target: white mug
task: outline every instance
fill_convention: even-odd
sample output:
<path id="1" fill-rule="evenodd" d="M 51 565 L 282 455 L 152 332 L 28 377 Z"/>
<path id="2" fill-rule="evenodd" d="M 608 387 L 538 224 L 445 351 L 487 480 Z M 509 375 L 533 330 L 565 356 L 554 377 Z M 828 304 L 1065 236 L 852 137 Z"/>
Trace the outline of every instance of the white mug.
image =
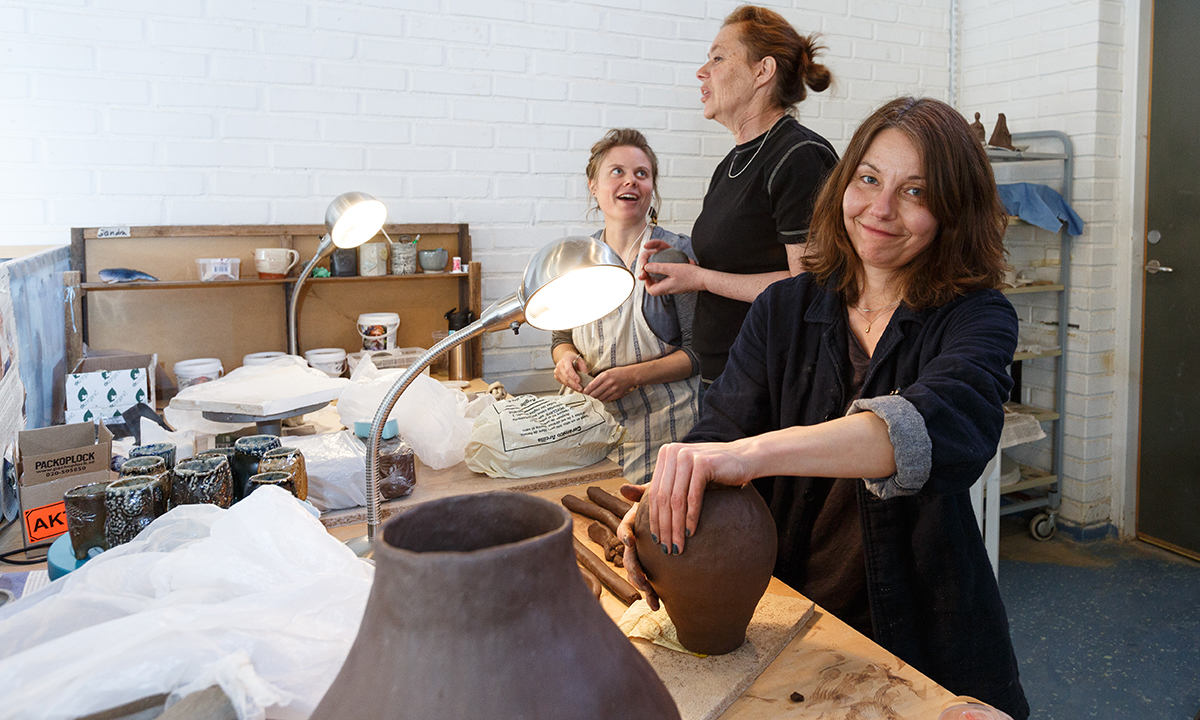
<path id="1" fill-rule="evenodd" d="M 285 278 L 289 272 L 299 261 L 299 254 L 296 250 L 287 248 L 256 248 L 255 253 L 255 266 L 260 278 L 269 279 Z"/>
<path id="2" fill-rule="evenodd" d="M 359 276 L 379 276 L 387 274 L 388 266 L 388 248 L 385 242 L 372 242 L 358 246 Z"/>

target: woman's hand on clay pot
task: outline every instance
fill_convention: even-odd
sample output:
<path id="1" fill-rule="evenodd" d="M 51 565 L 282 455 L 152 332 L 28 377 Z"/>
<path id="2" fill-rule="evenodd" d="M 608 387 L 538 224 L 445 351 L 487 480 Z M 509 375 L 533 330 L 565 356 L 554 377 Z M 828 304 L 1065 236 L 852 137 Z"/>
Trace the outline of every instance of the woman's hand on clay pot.
<path id="1" fill-rule="evenodd" d="M 651 239 L 644 243 L 638 259 L 638 278 L 644 282 L 648 293 L 655 296 L 699 291 L 705 289 L 703 278 L 703 270 L 693 262 L 687 263 L 653 263 L 650 259 L 657 251 L 672 247 L 662 240 Z M 663 276 L 662 278 L 652 278 L 650 272 Z"/>
<path id="2" fill-rule="evenodd" d="M 657 610 L 659 606 L 658 598 L 648 581 L 638 559 L 634 527 L 640 501 L 645 490 L 645 486 L 623 485 L 620 490 L 623 497 L 633 503 L 632 507 L 627 512 L 622 519 L 617 532 L 618 538 L 625 545 L 623 561 L 628 580 L 640 591 L 652 610 Z"/>
<path id="3" fill-rule="evenodd" d="M 578 392 L 584 392 L 580 377 L 580 373 L 586 373 L 588 369 L 586 361 L 579 354 L 567 353 L 555 364 L 554 378 L 562 385 Z"/>
<path id="4" fill-rule="evenodd" d="M 751 457 L 743 440 L 729 443 L 672 443 L 661 446 L 652 482 L 645 489 L 644 501 L 648 501 L 650 531 L 665 552 L 679 554 L 684 551 L 686 539 L 696 532 L 705 490 L 709 482 L 734 486 L 744 485 L 755 477 L 751 468 Z"/>
<path id="5" fill-rule="evenodd" d="M 603 402 L 613 402 L 624 397 L 638 387 L 638 381 L 635 370 L 630 366 L 609 368 L 597 375 L 581 392 Z"/>

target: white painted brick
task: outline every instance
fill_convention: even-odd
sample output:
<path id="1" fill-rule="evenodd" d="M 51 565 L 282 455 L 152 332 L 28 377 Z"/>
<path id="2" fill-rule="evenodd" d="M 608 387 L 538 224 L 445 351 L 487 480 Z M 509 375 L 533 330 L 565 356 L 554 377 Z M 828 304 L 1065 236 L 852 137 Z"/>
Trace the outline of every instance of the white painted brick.
<path id="1" fill-rule="evenodd" d="M 162 224 L 164 217 L 165 201 L 157 199 L 119 200 L 108 198 L 95 199 L 87 198 L 72 198 L 64 200 L 52 199 L 51 206 L 52 222 L 68 227 L 88 227 L 118 225 L 149 225 Z"/>
<path id="2" fill-rule="evenodd" d="M 901 62 L 910 65 L 927 65 L 943 69 L 949 62 L 949 52 L 947 48 L 937 48 L 903 47 L 900 53 Z"/>
<path id="3" fill-rule="evenodd" d="M 436 171 L 450 170 L 452 162 L 452 154 L 449 150 L 418 147 L 404 147 L 400 148 L 367 148 L 367 167 L 371 169 L 381 169 L 399 172 Z"/>
<path id="4" fill-rule="evenodd" d="M 389 93 L 385 94 L 369 93 L 362 97 L 362 114 L 368 116 L 381 116 L 400 119 L 417 118 L 444 118 L 449 116 L 449 104 L 446 99 L 437 97 L 425 97 L 409 94 Z"/>
<path id="5" fill-rule="evenodd" d="M 238 82 L 264 83 L 269 85 L 282 84 L 310 84 L 314 77 L 314 69 L 312 63 L 301 60 L 273 59 L 256 56 L 235 56 L 213 57 L 210 75 L 211 80 Z"/>
<path id="6" fill-rule="evenodd" d="M 237 115 L 226 115 L 221 119 L 222 137 L 238 139 L 255 138 L 278 141 L 286 139 L 303 140 L 315 140 L 318 136 L 318 121 L 314 119 L 264 114 L 241 114 Z"/>
<path id="7" fill-rule="evenodd" d="M 614 80 L 608 69 L 608 64 L 604 59 L 578 56 L 573 54 L 568 56 L 556 55 L 552 57 L 546 56 L 539 58 L 535 56 L 531 63 L 533 69 L 531 74 L 540 79 L 546 77 L 566 77 L 574 79 L 601 79 Z"/>
<path id="8" fill-rule="evenodd" d="M 30 74 L 26 73 L 6 73 L 0 73 L 0 99 L 23 99 L 29 97 L 30 93 Z"/>
<path id="9" fill-rule="evenodd" d="M 165 216 L 168 224 L 187 225 L 237 224 L 265 224 L 270 222 L 270 204 L 262 200 L 241 200 L 217 198 L 198 200 L 168 200 L 165 204 Z"/>
<path id="10" fill-rule="evenodd" d="M 559 3 L 555 4 L 544 4 L 537 7 L 531 19 L 536 25 L 546 25 L 562 27 L 577 31 L 581 34 L 595 34 L 601 27 L 603 15 L 599 11 L 589 8 L 582 7 L 577 3 Z"/>
<path id="11" fill-rule="evenodd" d="M 204 0 L 173 0 L 166 2 L 159 0 L 86 0 L 71 4 L 82 5 L 91 5 L 102 11 L 117 14 L 132 13 L 141 15 L 187 17 L 202 17 L 204 10 Z"/>
<path id="12" fill-rule="evenodd" d="M 321 140 L 328 142 L 351 144 L 364 144 L 369 148 L 377 145 L 394 144 L 404 144 L 410 142 L 411 128 L 409 124 L 395 120 L 385 121 L 362 120 L 341 118 L 329 118 L 322 121 Z"/>
<path id="13" fill-rule="evenodd" d="M 113 109 L 108 111 L 106 125 L 110 133 L 121 135 L 185 137 L 211 137 L 214 132 L 214 123 L 212 117 L 198 114 L 155 111 Z"/>
<path id="14" fill-rule="evenodd" d="M 528 14 L 529 3 L 512 0 L 445 0 L 445 7 L 444 11 L 448 14 L 474 18 L 484 18 L 496 20 L 521 21 L 531 20 Z"/>
<path id="15" fill-rule="evenodd" d="M 237 27 L 226 24 L 181 23 L 162 21 L 155 21 L 151 27 L 151 36 L 155 45 L 166 47 L 176 47 L 249 51 L 253 49 L 255 44 L 255 32 L 249 28 Z"/>
<path id="16" fill-rule="evenodd" d="M 669 85 L 674 82 L 675 71 L 669 67 L 662 65 L 648 65 L 644 63 L 634 62 L 611 61 L 608 65 L 608 78 L 617 82 L 635 83 L 644 86 Z M 690 85 L 695 87 L 695 94 L 699 95 L 699 83 L 692 72 Z"/>
<path id="17" fill-rule="evenodd" d="M 476 147 L 489 147 L 493 146 L 494 132 L 491 127 L 483 126 L 459 125 L 432 125 L 423 123 L 415 126 L 414 137 L 414 142 L 419 145 L 432 146 L 448 146 L 453 148 Z"/>
<path id="18" fill-rule="evenodd" d="M 272 148 L 273 166 L 284 168 L 323 169 L 361 169 L 365 167 L 365 149 L 360 147 L 336 147 L 325 145 L 305 145 L 291 144 L 289 145 L 277 145 Z"/>
<path id="19" fill-rule="evenodd" d="M 59 139 L 48 148 L 47 157 L 51 164 L 66 167 L 82 167 L 123 165 L 139 165 L 150 166 L 154 164 L 155 156 L 155 146 L 153 142 L 143 141 L 117 140 L 105 138 L 90 138 L 88 139 Z"/>
<path id="20" fill-rule="evenodd" d="M 651 62 L 677 63 L 684 62 L 690 69 L 692 65 L 690 59 L 694 57 L 703 57 L 707 46 L 693 41 L 665 41 L 657 39 L 648 39 L 642 42 L 641 57 Z"/>
<path id="21" fill-rule="evenodd" d="M 489 44 L 489 23 L 467 21 L 461 18 L 452 19 L 440 17 L 412 17 L 409 22 L 408 37 L 424 40 L 435 40 L 468 46 L 480 46 Z M 518 43 L 517 47 L 525 47 Z"/>
<path id="22" fill-rule="evenodd" d="M 458 200 L 464 198 L 483 198 L 488 196 L 490 191 L 490 181 L 483 177 L 468 177 L 460 175 L 453 176 L 424 176 L 419 183 L 413 183 L 410 191 L 412 198 L 447 198 Z"/>
<path id="23" fill-rule="evenodd" d="M 0 7 L 0 28 L 3 28 L 6 34 L 20 34 L 28 32 L 28 23 L 26 13 L 24 9 L 15 7 Z"/>
<path id="24" fill-rule="evenodd" d="M 924 33 L 917 27 L 907 27 L 900 25 L 880 25 L 877 30 L 876 39 L 881 42 L 895 43 L 905 46 L 917 46 L 921 44 Z M 906 52 L 911 48 L 905 47 Z"/>
<path id="25" fill-rule="evenodd" d="M 309 112 L 324 116 L 331 114 L 355 114 L 359 105 L 357 92 L 324 90 L 307 88 L 269 87 L 267 94 L 267 107 L 273 112 Z"/>
<path id="26" fill-rule="evenodd" d="M 455 152 L 454 163 L 454 168 L 462 172 L 479 173 L 527 173 L 530 165 L 529 155 L 525 153 L 503 153 L 490 149 L 483 151 L 474 151 L 460 150 Z"/>
<path id="27" fill-rule="evenodd" d="M 639 92 L 637 88 L 621 83 L 599 82 L 574 82 L 569 86 L 568 97 L 571 102 L 595 103 L 629 105 L 637 105 L 639 97 Z M 653 94 L 661 95 L 661 91 Z"/>
<path id="28" fill-rule="evenodd" d="M 569 134 L 567 130 L 558 128 L 548 128 L 529 126 L 507 127 L 498 128 L 496 138 L 496 146 L 502 148 L 526 148 L 531 150 L 558 149 L 564 149 L 568 147 L 569 141 Z"/>
<path id="29" fill-rule="evenodd" d="M 9 70 L 22 68 L 39 69 L 92 70 L 95 64 L 93 48 L 84 46 L 35 42 L 20 42 L 12 40 L 0 40 L 0 57 L 5 58 L 5 68 Z"/>
<path id="30" fill-rule="evenodd" d="M 460 69 L 479 70 L 491 72 L 508 72 L 521 73 L 526 71 L 528 65 L 529 57 L 528 53 L 468 47 L 464 48 L 449 48 L 446 63 L 447 68 Z"/>
<path id="31" fill-rule="evenodd" d="M 583 32 L 578 32 L 571 35 L 570 43 L 572 51 L 588 55 L 612 56 L 623 59 L 638 57 L 641 47 L 641 42 L 637 38 L 619 35 Z"/>
<path id="32" fill-rule="evenodd" d="M 667 114 L 663 112 L 657 112 L 636 108 L 606 107 L 602 112 L 602 126 L 613 127 L 633 127 L 645 131 L 667 129 Z"/>
<path id="33" fill-rule="evenodd" d="M 93 103 L 101 106 L 110 105 L 147 105 L 150 97 L 150 84 L 143 80 L 128 80 L 43 74 L 36 75 L 34 82 L 33 96 L 39 100 L 66 101 L 78 103 Z"/>
<path id="34" fill-rule="evenodd" d="M 523 123 L 526 118 L 526 105 L 518 101 L 502 100 L 493 98 L 477 99 L 459 98 L 454 101 L 450 116 L 456 120 L 479 121 L 491 122 L 497 125 L 504 123 Z"/>
<path id="35" fill-rule="evenodd" d="M 260 143 L 206 142 L 169 142 L 165 144 L 166 160 L 170 165 L 184 167 L 198 166 L 203 167 L 267 167 L 268 149 Z"/>
<path id="36" fill-rule="evenodd" d="M 574 177 L 586 166 L 587 152 L 568 152 L 548 153 L 534 152 L 532 156 L 532 171 L 536 174 L 564 174 Z"/>
<path id="37" fill-rule="evenodd" d="M 532 106 L 531 121 L 536 124 L 541 124 L 575 126 L 589 126 L 594 127 L 602 125 L 600 108 L 592 107 L 585 107 L 562 104 L 537 103 Z"/>
<path id="38" fill-rule="evenodd" d="M 881 64 L 876 68 L 875 75 L 875 80 L 886 83 L 892 83 L 910 85 L 916 84 L 919 80 L 919 74 L 917 70 L 909 67 L 905 67 L 897 65 Z"/>
<path id="39" fill-rule="evenodd" d="M 373 66 L 362 63 L 342 64 L 325 63 L 317 66 L 317 84 L 342 89 L 352 89 L 356 88 L 401 91 L 407 88 L 407 71 L 385 66 Z"/>
<path id="40" fill-rule="evenodd" d="M 554 223 L 583 222 L 587 219 L 588 208 L 580 203 L 565 201 L 549 201 L 538 203 L 536 211 L 536 223 Z M 596 220 L 597 225 L 601 224 L 600 220 Z"/>
<path id="41" fill-rule="evenodd" d="M 207 71 L 206 57 L 201 54 L 119 47 L 100 47 L 97 51 L 97 67 L 101 72 L 137 75 L 154 75 L 176 77 L 203 77 Z"/>
<path id="42" fill-rule="evenodd" d="M 212 186 L 214 194 L 247 197 L 261 196 L 270 197 L 291 197 L 307 195 L 309 181 L 306 176 L 290 171 L 281 172 L 217 172 L 212 175 Z"/>
<path id="43" fill-rule="evenodd" d="M 471 218 L 471 222 L 488 223 L 530 223 L 533 218 L 532 203 L 525 203 L 512 201 L 503 203 L 471 201 L 467 201 L 457 204 L 462 217 Z"/>
<path id="44" fill-rule="evenodd" d="M 298 56 L 308 58 L 348 59 L 354 56 L 356 51 L 356 41 L 354 37 L 322 33 L 290 31 L 282 31 L 265 29 L 259 32 L 264 54 L 269 55 Z M 366 51 L 368 44 L 374 41 L 363 39 L 364 59 L 372 59 Z"/>
<path id="45" fill-rule="evenodd" d="M 269 0 L 254 0 L 254 2 L 245 2 L 241 0 L 206 0 L 207 14 L 211 17 L 256 22 L 271 25 L 305 26 L 308 22 L 307 3 L 282 2 L 273 2 Z"/>
<path id="46" fill-rule="evenodd" d="M 154 86 L 154 93 L 157 105 L 164 107 L 202 107 L 208 109 L 222 108 L 249 109 L 259 106 L 259 91 L 252 87 L 212 83 L 185 83 L 170 81 L 157 81 Z"/>
<path id="47" fill-rule="evenodd" d="M 143 23 L 140 18 L 130 17 L 102 17 L 92 13 L 87 14 L 64 12 L 32 10 L 28 15 L 29 32 L 33 35 L 54 38 L 60 38 L 120 44 L 139 43 L 143 38 Z"/>
<path id="48" fill-rule="evenodd" d="M 534 50 L 545 50 L 562 51 L 566 50 L 567 42 L 566 35 L 557 29 L 545 29 L 521 25 L 498 24 L 492 27 L 492 40 L 496 45 L 523 48 Z"/>
<path id="49" fill-rule="evenodd" d="M 417 92 L 434 93 L 440 93 L 452 95 L 486 95 L 491 94 L 492 81 L 490 77 L 477 74 L 426 71 L 412 75 L 412 90 Z"/>
<path id="50" fill-rule="evenodd" d="M 495 182 L 496 196 L 501 199 L 506 198 L 555 197 L 565 196 L 567 181 L 561 178 L 545 177 L 516 177 L 503 179 Z"/>
<path id="51" fill-rule="evenodd" d="M 100 194 L 114 196 L 130 195 L 137 196 L 181 195 L 202 195 L 206 191 L 204 175 L 199 173 L 173 171 L 131 171 L 101 170 L 96 172 L 97 189 Z"/>
<path id="52" fill-rule="evenodd" d="M 32 163 L 37 158 L 36 141 L 31 138 L 4 137 L 0 134 L 0 157 L 7 168 L 11 170 L 14 165 L 22 163 Z"/>
<path id="53" fill-rule="evenodd" d="M 28 198 L 19 200 L 0 200 L 0 216 L 4 217 L 7 224 L 11 228 L 23 225 L 40 225 L 46 223 L 48 215 L 46 202 L 41 199 Z M 10 236 L 15 233 L 5 233 Z"/>
<path id="54" fill-rule="evenodd" d="M 696 13 L 696 3 L 691 0 L 647 0 L 644 4 L 644 10 L 648 12 L 678 16 L 682 18 L 689 19 L 695 17 Z"/>

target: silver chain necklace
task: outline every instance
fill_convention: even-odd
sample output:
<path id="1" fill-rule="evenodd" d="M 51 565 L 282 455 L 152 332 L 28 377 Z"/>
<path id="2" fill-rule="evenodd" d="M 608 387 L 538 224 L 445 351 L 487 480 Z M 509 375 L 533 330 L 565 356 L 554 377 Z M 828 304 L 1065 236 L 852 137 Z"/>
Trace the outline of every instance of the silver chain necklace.
<path id="1" fill-rule="evenodd" d="M 759 152 L 766 143 L 772 131 L 779 125 L 781 120 L 788 115 L 785 114 L 775 121 L 775 123 L 769 128 L 762 141 L 756 149 L 748 162 L 735 175 L 733 171 L 734 162 L 733 159 L 727 172 L 728 179 L 735 179 L 745 172 L 755 159 Z"/>
<path id="2" fill-rule="evenodd" d="M 875 309 L 860 308 L 856 306 L 852 306 L 866 324 L 864 332 L 869 333 L 874 322 L 878 320 L 878 316 L 873 320 L 869 320 L 864 313 L 872 313 L 881 312 L 893 309 L 899 305 L 902 300 L 899 300 L 887 306 Z"/>

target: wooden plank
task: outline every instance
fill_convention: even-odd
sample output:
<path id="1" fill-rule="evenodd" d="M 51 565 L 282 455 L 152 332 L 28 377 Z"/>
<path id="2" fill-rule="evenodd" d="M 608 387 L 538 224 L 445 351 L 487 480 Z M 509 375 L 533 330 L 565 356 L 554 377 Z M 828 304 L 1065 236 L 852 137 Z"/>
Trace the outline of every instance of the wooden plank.
<path id="1" fill-rule="evenodd" d="M 129 227 L 131 238 L 210 237 L 220 236 L 229 237 L 259 237 L 283 234 L 292 235 L 314 235 L 319 238 L 326 233 L 326 227 L 322 224 L 304 225 L 231 225 L 163 226 L 143 226 Z M 398 224 L 389 222 L 382 227 L 390 234 L 445 234 L 458 235 L 465 232 L 466 225 L 457 223 Z M 76 228 L 81 234 L 81 240 L 97 240 L 99 228 Z"/>
<path id="2" fill-rule="evenodd" d="M 83 339 L 81 330 L 83 326 L 82 309 L 83 305 L 83 292 L 80 285 L 80 273 L 76 271 L 68 271 L 63 273 L 62 283 L 67 290 L 68 302 L 64 303 L 65 341 L 66 359 L 65 372 L 72 373 L 79 361 L 83 356 Z"/>

